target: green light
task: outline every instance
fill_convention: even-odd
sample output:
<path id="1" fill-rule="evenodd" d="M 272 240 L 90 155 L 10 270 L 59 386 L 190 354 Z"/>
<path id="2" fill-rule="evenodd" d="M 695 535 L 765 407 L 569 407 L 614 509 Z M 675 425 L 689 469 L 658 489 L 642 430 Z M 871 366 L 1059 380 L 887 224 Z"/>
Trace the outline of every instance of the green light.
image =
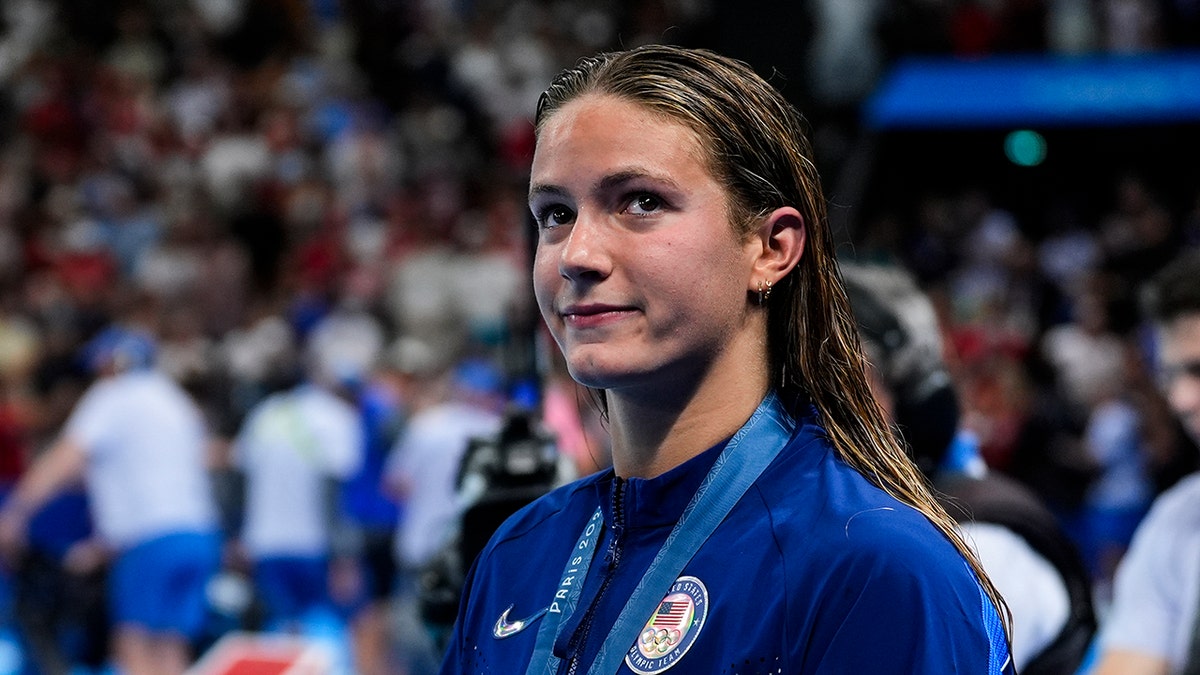
<path id="1" fill-rule="evenodd" d="M 1047 144 L 1043 136 L 1036 131 L 1028 130 L 1017 130 L 1008 134 L 1004 141 L 1004 149 L 1006 157 L 1016 165 L 1028 167 L 1037 166 L 1044 161 L 1047 151 Z"/>

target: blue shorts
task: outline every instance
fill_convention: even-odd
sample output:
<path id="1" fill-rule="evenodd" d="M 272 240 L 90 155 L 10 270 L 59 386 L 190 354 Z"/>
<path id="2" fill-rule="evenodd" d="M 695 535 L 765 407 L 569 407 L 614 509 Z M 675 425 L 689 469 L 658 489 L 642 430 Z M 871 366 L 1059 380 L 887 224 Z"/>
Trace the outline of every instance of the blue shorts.
<path id="1" fill-rule="evenodd" d="M 205 626 L 207 611 L 206 585 L 220 566 L 220 544 L 217 535 L 206 533 L 175 533 L 161 536 L 137 545 L 118 555 L 112 567 L 109 584 L 109 607 L 114 624 L 136 626 L 155 634 L 170 633 L 193 639 L 201 635 Z"/>
<path id="2" fill-rule="evenodd" d="M 253 575 L 255 586 L 264 607 L 268 622 L 301 620 L 308 612 L 328 608 L 331 604 L 328 591 L 329 578 L 328 574 L 329 560 L 326 556 L 280 556 L 263 558 L 255 563 Z"/>

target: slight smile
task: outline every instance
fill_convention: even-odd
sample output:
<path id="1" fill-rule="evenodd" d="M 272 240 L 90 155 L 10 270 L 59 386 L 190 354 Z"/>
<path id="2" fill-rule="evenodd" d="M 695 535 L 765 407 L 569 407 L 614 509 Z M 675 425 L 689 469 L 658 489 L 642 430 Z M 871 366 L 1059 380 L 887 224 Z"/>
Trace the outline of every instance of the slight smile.
<path id="1" fill-rule="evenodd" d="M 636 311 L 633 307 L 602 304 L 580 304 L 566 307 L 560 314 L 567 326 L 580 329 L 601 327 L 627 318 Z"/>

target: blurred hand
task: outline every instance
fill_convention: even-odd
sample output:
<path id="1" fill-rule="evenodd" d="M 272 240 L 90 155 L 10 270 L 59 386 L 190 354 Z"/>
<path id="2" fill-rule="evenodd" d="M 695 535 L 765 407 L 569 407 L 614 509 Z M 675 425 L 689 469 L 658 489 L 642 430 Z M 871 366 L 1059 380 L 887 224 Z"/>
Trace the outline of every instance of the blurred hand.
<path id="1" fill-rule="evenodd" d="M 352 557 L 340 556 L 333 559 L 330 564 L 329 577 L 329 593 L 334 602 L 340 605 L 348 605 L 363 594 L 365 582 L 358 562 Z"/>
<path id="2" fill-rule="evenodd" d="M 253 567 L 249 555 L 241 541 L 238 539 L 230 539 L 224 543 L 222 550 L 222 568 L 239 572 L 249 572 Z"/>
<path id="3" fill-rule="evenodd" d="M 27 544 L 27 520 L 24 515 L 13 509 L 0 509 L 0 555 L 9 569 L 14 568 L 17 561 L 24 551 Z"/>
<path id="4" fill-rule="evenodd" d="M 98 539 L 92 538 L 77 542 L 68 549 L 63 559 L 63 567 L 67 572 L 78 575 L 88 575 L 100 569 L 107 561 L 109 557 L 109 549 Z"/>

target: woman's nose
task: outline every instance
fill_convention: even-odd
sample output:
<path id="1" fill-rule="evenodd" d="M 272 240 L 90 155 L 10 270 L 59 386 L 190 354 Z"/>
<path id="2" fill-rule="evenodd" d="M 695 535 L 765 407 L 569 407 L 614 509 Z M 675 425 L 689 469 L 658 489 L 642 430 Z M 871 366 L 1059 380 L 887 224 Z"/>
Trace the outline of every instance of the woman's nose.
<path id="1" fill-rule="evenodd" d="M 577 216 L 561 249 L 559 259 L 559 272 L 565 278 L 574 280 L 592 277 L 602 278 L 610 274 L 612 261 L 609 251 L 609 243 L 604 223 L 601 218 L 581 211 Z"/>

